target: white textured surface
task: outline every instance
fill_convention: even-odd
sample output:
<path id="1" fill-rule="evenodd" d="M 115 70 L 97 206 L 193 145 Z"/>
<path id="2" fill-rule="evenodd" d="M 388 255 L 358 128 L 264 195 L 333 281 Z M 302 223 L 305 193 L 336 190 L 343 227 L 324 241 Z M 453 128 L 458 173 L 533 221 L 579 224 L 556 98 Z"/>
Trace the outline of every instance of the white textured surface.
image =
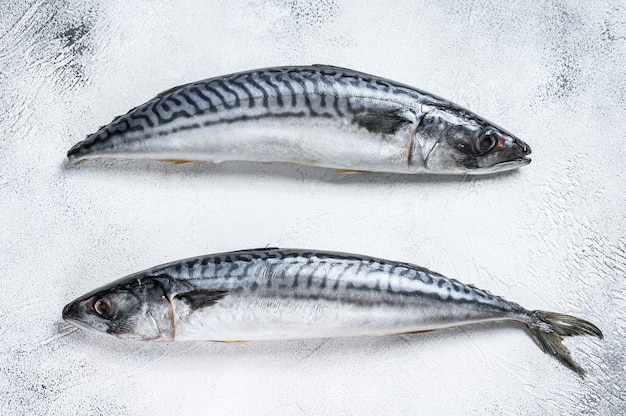
<path id="1" fill-rule="evenodd" d="M 554 2 L 447 1 L 361 4 L 355 1 L 289 2 L 135 2 L 60 1 L 4 2 L 0 6 L 0 221 L 0 415 L 149 414 L 549 414 L 617 414 L 626 412 L 626 282 L 626 202 L 624 164 L 626 105 L 626 9 L 621 1 Z M 268 65 L 330 63 L 376 74 L 425 89 L 459 103 L 512 131 L 532 146 L 533 163 L 517 172 L 484 178 L 415 177 L 385 174 L 340 175 L 328 170 L 273 164 L 198 165 L 179 167 L 158 163 L 92 163 L 69 169 L 65 164 L 66 149 L 103 124 L 171 86 L 220 74 Z M 412 336 L 235 344 L 159 344 L 124 342 L 70 329 L 59 316 L 67 301 L 117 277 L 163 262 L 199 254 L 267 245 L 349 251 L 415 263 L 492 291 L 529 308 L 553 310 L 585 317 L 603 329 L 605 341 L 575 338 L 565 341 L 589 375 L 583 380 L 540 351 L 519 326 L 489 325 Z"/>

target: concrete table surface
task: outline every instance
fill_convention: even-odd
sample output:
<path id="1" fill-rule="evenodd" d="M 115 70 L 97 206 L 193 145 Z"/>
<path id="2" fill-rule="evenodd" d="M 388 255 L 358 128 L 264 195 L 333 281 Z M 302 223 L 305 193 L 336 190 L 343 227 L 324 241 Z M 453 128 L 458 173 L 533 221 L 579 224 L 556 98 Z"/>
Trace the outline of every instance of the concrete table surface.
<path id="1" fill-rule="evenodd" d="M 626 184 L 624 155 L 626 142 L 626 7 L 619 1 L 502 2 L 489 0 L 424 2 L 292 1 L 20 1 L 6 0 L 0 6 L 0 415 L 144 415 L 218 415 L 595 414 L 626 414 L 626 282 Z M 515 172 L 484 177 L 438 177 L 364 173 L 344 176 L 332 170 L 284 164 L 227 163 L 178 166 L 157 162 L 95 162 L 69 167 L 64 154 L 76 141 L 159 92 L 180 84 L 255 67 L 325 63 L 372 73 L 424 89 L 458 103 L 513 132 L 532 146 L 533 163 Z M 588 375 L 583 379 L 540 351 L 521 326 L 484 325 L 413 335 L 237 344 L 128 342 L 88 333 L 61 321 L 61 308 L 73 298 L 131 272 L 183 257 L 268 245 L 346 251 L 415 263 L 495 293 L 530 308 L 569 313 L 592 321 L 602 329 L 606 339 L 570 338 L 565 342 Z"/>

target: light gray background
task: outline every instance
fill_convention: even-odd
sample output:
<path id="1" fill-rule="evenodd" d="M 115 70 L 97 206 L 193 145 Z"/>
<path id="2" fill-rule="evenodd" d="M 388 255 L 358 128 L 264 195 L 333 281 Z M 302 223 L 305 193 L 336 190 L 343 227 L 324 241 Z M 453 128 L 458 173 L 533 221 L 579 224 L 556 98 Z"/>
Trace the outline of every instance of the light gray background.
<path id="1" fill-rule="evenodd" d="M 626 266 L 624 154 L 626 111 L 626 7 L 619 1 L 571 2 L 432 1 L 381 2 L 217 1 L 32 1 L 10 1 L 0 7 L 0 415 L 150 414 L 281 414 L 326 415 L 349 414 L 616 414 L 626 412 L 625 351 Z M 237 163 L 178 167 L 156 162 L 109 162 L 67 167 L 64 153 L 87 134 L 163 90 L 191 81 L 257 67 L 325 62 L 380 75 L 444 96 L 507 128 L 531 145 L 533 162 L 517 172 L 482 178 L 417 177 L 387 174 L 338 175 L 335 171 L 290 165 Z M 411 336 L 234 344 L 164 344 L 125 342 L 76 330 L 59 317 L 64 304 L 85 292 L 131 272 L 187 256 L 267 245 L 348 251 L 416 263 L 499 294 L 529 308 L 553 310 L 588 318 L 604 331 L 605 341 L 571 337 L 566 343 L 589 374 L 584 380 L 541 352 L 521 327 L 493 324 Z"/>

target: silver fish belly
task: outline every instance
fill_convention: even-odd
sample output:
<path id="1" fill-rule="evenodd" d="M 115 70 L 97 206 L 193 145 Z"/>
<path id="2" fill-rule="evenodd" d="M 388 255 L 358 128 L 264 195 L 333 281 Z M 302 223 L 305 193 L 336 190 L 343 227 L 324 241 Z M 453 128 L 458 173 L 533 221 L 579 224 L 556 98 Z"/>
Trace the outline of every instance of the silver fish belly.
<path id="1" fill-rule="evenodd" d="M 590 323 L 571 316 L 541 311 L 531 311 L 487 292 L 414 265 L 352 254 L 270 248 L 209 255 L 170 263 L 128 276 L 85 295 L 68 304 L 63 311 L 64 319 L 86 329 L 123 338 L 174 341 L 239 341 L 397 334 L 432 330 L 482 322 L 509 320 L 522 322 L 544 351 L 557 357 L 562 363 L 581 374 L 583 370 L 573 361 L 561 341 L 564 336 L 585 334 L 602 337 L 600 330 Z"/>
<path id="2" fill-rule="evenodd" d="M 378 77 L 343 68 L 316 65 L 312 66 L 269 68 L 225 75 L 172 88 L 115 120 L 69 150 L 68 158 L 73 163 L 96 158 L 118 158 L 221 162 L 231 161 L 286 162 L 339 169 L 407 173 L 480 174 L 513 169 L 528 164 L 529 146 L 511 134 L 463 108 L 426 92 Z"/>

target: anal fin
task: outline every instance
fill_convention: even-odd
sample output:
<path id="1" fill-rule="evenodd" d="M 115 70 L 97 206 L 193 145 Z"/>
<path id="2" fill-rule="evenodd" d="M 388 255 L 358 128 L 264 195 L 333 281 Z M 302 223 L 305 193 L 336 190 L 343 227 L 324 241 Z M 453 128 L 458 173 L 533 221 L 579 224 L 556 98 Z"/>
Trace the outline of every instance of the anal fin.
<path id="1" fill-rule="evenodd" d="M 173 164 L 177 166 L 181 166 L 190 164 L 197 163 L 197 161 L 184 160 L 174 159 L 160 159 L 161 162 L 164 162 Z"/>
<path id="2" fill-rule="evenodd" d="M 414 334 L 425 333 L 437 331 L 440 329 L 432 329 L 428 330 L 421 330 L 402 332 L 394 334 L 395 335 L 409 335 Z"/>
<path id="3" fill-rule="evenodd" d="M 347 169 L 339 169 L 335 171 L 337 172 L 335 173 L 345 175 L 350 175 L 362 173 L 362 171 Z"/>

